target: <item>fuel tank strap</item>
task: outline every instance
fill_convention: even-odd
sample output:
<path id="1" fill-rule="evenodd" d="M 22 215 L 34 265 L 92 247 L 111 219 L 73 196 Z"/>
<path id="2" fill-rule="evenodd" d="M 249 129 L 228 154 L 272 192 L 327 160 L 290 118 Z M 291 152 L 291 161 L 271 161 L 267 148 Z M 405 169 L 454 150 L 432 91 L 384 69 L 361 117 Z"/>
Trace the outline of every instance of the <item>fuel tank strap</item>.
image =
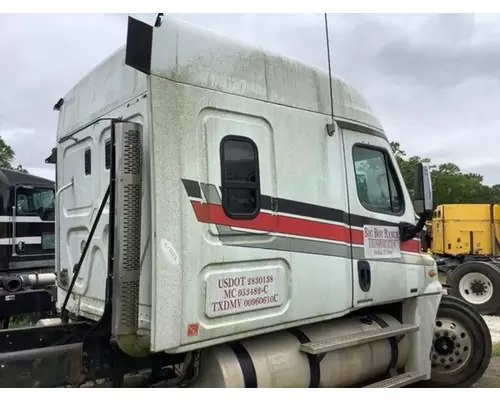
<path id="1" fill-rule="evenodd" d="M 305 353 L 308 359 L 310 372 L 310 381 L 309 388 L 318 388 L 320 383 L 320 362 L 323 357 L 316 355 Z M 300 344 L 310 343 L 311 341 L 306 334 L 297 328 L 292 328 L 288 331 L 293 335 L 299 340 Z"/>
<path id="2" fill-rule="evenodd" d="M 233 342 L 228 344 L 234 353 L 237 359 L 241 369 L 244 381 L 245 388 L 257 388 L 257 377 L 254 364 L 246 348 L 239 342 Z"/>
<path id="3" fill-rule="evenodd" d="M 389 337 L 388 339 L 391 349 L 391 358 L 390 363 L 388 369 L 388 373 L 391 377 L 397 375 L 397 371 L 395 370 L 399 356 L 399 344 L 398 346 L 399 340 L 395 337 Z M 378 324 L 381 328 L 385 328 L 390 325 L 385 321 L 378 315 L 370 315 L 370 318 Z"/>

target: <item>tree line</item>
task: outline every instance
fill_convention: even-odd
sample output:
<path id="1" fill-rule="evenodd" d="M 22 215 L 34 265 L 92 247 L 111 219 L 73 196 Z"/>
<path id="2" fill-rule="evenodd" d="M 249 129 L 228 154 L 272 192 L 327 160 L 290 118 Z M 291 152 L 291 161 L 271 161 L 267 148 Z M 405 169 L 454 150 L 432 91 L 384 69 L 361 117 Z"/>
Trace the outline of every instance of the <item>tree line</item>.
<path id="1" fill-rule="evenodd" d="M 483 175 L 472 173 L 463 173 L 457 165 L 452 163 L 443 163 L 434 167 L 432 171 L 432 181 L 435 206 L 442 204 L 455 204 L 459 203 L 480 204 L 500 203 L 500 184 L 489 186 L 483 183 Z M 398 142 L 391 142 L 391 147 L 397 161 L 406 185 L 409 189 L 413 188 L 414 177 L 413 175 L 415 165 L 421 162 L 432 164 L 430 158 L 422 158 L 418 156 L 408 156 Z"/>
<path id="2" fill-rule="evenodd" d="M 11 146 L 9 146 L 0 136 L 0 168 L 5 168 L 14 170 L 27 173 L 29 172 L 25 169 L 24 169 L 22 165 L 14 165 L 15 157 L 15 152 Z"/>

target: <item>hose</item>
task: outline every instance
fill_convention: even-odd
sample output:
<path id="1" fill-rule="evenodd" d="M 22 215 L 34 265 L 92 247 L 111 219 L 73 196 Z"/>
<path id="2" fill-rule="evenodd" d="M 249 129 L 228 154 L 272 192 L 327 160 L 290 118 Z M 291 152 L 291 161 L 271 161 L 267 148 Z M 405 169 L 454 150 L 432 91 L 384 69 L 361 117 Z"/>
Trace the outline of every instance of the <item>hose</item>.
<path id="1" fill-rule="evenodd" d="M 23 287 L 23 281 L 21 277 L 19 276 L 7 276 L 2 279 L 2 285 L 4 289 L 10 292 L 16 292 L 22 289 Z"/>

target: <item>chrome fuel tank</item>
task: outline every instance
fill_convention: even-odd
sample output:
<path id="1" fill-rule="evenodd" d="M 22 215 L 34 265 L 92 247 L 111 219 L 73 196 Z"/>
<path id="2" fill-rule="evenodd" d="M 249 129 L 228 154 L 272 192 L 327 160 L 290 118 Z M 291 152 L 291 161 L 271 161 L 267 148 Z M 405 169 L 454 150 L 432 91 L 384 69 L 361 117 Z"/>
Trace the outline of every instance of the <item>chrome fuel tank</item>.
<path id="1" fill-rule="evenodd" d="M 409 354 L 409 339 L 404 334 L 397 339 L 397 351 L 395 355 L 388 338 L 364 344 L 360 344 L 319 355 L 306 354 L 300 350 L 301 342 L 319 342 L 335 338 L 381 329 L 380 320 L 384 321 L 390 327 L 402 324 L 390 315 L 380 314 L 369 320 L 363 317 L 352 317 L 314 324 L 208 348 L 202 355 L 200 375 L 191 387 L 229 388 L 259 387 L 268 388 L 348 387 L 381 377 L 388 372 L 393 356 L 397 357 L 395 369 L 400 369 L 405 365 Z"/>

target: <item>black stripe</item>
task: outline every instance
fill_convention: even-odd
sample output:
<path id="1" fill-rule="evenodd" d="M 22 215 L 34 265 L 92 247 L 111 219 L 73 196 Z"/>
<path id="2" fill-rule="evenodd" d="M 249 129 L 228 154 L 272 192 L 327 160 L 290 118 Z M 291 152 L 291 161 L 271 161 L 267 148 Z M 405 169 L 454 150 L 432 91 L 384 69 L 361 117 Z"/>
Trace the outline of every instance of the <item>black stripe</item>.
<path id="1" fill-rule="evenodd" d="M 397 338 L 394 336 L 389 338 L 388 338 L 391 349 L 391 358 L 390 363 L 388 369 L 388 374 L 391 376 L 395 376 L 397 373 L 395 369 L 396 367 L 399 356 L 399 347 Z M 381 328 L 385 328 L 390 325 L 380 317 L 376 315 L 370 315 L 371 319 L 375 321 Z"/>
<path id="2" fill-rule="evenodd" d="M 5 246 L 0 246 L 0 273 L 13 273 L 17 271 L 21 272 L 24 271 L 53 271 L 55 267 L 55 259 L 54 254 L 40 255 L 32 255 L 20 257 L 11 257 L 11 248 L 5 250 Z"/>
<path id="3" fill-rule="evenodd" d="M 254 365 L 252 360 L 248 352 L 244 346 L 239 342 L 228 343 L 228 345 L 233 351 L 236 356 L 240 366 L 244 380 L 245 388 L 257 388 L 257 377 Z"/>
<path id="4" fill-rule="evenodd" d="M 44 268 L 51 265 L 54 266 L 55 249 L 42 250 L 41 244 L 25 244 L 22 255 L 16 256 L 12 256 L 12 244 L 7 245 L 0 245 L 0 271 L 23 269 L 29 269 L 33 268 L 36 269 L 40 266 Z"/>
<path id="5" fill-rule="evenodd" d="M 260 204 L 262 209 L 267 211 L 271 211 L 275 212 L 277 209 L 277 204 L 276 199 L 270 196 L 265 195 L 261 195 L 261 200 Z"/>
<path id="6" fill-rule="evenodd" d="M 41 254 L 39 255 L 55 253 L 53 252 L 55 252 L 54 248 L 43 250 L 41 244 L 24 244 L 23 251 L 24 252 L 20 254 Z M 9 248 L 9 251 L 5 252 L 5 255 L 8 255 L 10 250 L 11 254 L 12 252 L 12 244 L 0 244 L 0 248 L 4 249 Z M 23 241 L 18 240 L 18 243 Z"/>
<path id="7" fill-rule="evenodd" d="M 191 180 L 186 179 L 182 179 L 183 184 L 188 196 L 193 198 L 202 199 L 201 189 L 200 186 L 199 182 Z"/>
<path id="8" fill-rule="evenodd" d="M 357 227 L 362 227 L 366 225 L 398 226 L 398 224 L 389 221 L 367 217 L 362 215 L 351 214 L 349 219 L 349 214 L 343 210 L 287 199 L 265 195 L 261 195 L 261 200 L 260 204 L 262 210 L 277 212 L 327 221 L 341 223 Z M 189 197 L 201 199 L 201 190 L 198 182 L 192 180 L 182 179 L 184 186 Z"/>
<path id="9" fill-rule="evenodd" d="M 308 353 L 305 353 L 308 359 L 310 372 L 310 381 L 309 388 L 318 388 L 320 383 L 320 376 L 321 378 L 320 363 L 321 359 L 317 355 L 313 355 Z M 310 340 L 306 334 L 297 328 L 293 328 L 288 331 L 297 338 L 301 344 L 310 343 Z"/>
<path id="10" fill-rule="evenodd" d="M 398 224 L 396 223 L 385 220 L 377 219 L 364 216 L 361 215 L 351 214 L 351 220 L 350 222 L 351 226 L 359 227 L 363 227 L 365 225 L 372 225 L 393 226 L 398 226 Z"/>
<path id="11" fill-rule="evenodd" d="M 276 199 L 278 212 L 312 218 L 348 224 L 349 222 L 347 213 L 341 210 L 302 202 L 279 198 Z"/>
<path id="12" fill-rule="evenodd" d="M 55 229 L 55 223 L 47 223 L 25 222 L 16 222 L 16 237 L 29 237 L 40 236 L 44 233 L 54 233 Z M 12 234 L 12 224 L 9 224 L 10 232 L 10 237 Z"/>
<path id="13" fill-rule="evenodd" d="M 54 233 L 55 223 L 30 222 L 16 221 L 16 237 L 32 237 L 36 236 L 40 237 L 42 233 Z M 11 238 L 13 235 L 12 222 L 0 222 L 0 238 Z"/>
<path id="14" fill-rule="evenodd" d="M 384 220 L 375 219 L 360 215 L 351 214 L 351 219 L 349 222 L 349 214 L 343 210 L 292 200 L 279 198 L 275 198 L 268 202 L 269 203 L 274 202 L 277 206 L 274 211 L 282 213 L 318 219 L 327 221 L 347 224 L 352 226 L 361 227 L 365 225 L 397 226 L 397 224 Z M 261 209 L 272 210 L 264 207 L 265 202 L 261 202 Z"/>

